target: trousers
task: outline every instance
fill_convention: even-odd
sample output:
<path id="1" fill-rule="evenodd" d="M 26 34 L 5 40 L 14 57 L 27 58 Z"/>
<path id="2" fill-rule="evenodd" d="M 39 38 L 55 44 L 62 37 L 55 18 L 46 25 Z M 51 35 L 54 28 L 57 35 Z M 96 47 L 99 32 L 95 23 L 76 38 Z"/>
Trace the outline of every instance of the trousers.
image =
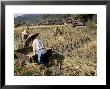
<path id="1" fill-rule="evenodd" d="M 46 50 L 44 49 L 40 49 L 42 50 L 38 50 L 37 54 L 38 52 L 38 61 L 40 64 L 44 64 L 44 56 L 46 52 Z"/>

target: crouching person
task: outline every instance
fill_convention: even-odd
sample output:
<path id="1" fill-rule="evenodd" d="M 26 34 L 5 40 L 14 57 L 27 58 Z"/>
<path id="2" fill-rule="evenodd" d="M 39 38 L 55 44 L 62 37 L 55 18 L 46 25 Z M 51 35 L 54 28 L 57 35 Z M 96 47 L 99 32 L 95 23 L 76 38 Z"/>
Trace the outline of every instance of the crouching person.
<path id="1" fill-rule="evenodd" d="M 33 43 L 33 51 L 36 58 L 35 58 L 37 62 L 38 59 L 39 64 L 46 64 L 44 63 L 45 57 L 46 52 L 47 52 L 41 39 L 40 38 L 39 33 L 34 40 Z M 36 55 L 37 55 L 37 56 L 36 57 Z"/>

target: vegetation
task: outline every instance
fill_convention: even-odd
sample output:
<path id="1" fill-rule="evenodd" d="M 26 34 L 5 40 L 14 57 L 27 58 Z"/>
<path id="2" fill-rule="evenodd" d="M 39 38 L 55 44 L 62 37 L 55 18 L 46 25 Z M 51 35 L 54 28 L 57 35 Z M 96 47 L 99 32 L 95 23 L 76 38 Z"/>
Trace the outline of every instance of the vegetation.
<path id="1" fill-rule="evenodd" d="M 84 23 L 87 25 L 83 26 L 78 26 L 75 28 L 74 28 L 70 25 L 67 26 L 63 25 L 55 25 L 33 26 L 29 26 L 29 30 L 27 31 L 31 34 L 38 33 L 40 33 L 44 43 L 48 48 L 53 48 L 54 52 L 49 60 L 50 60 L 47 66 L 45 67 L 41 65 L 38 65 L 36 62 L 25 64 L 20 65 L 20 61 L 17 59 L 15 59 L 14 66 L 14 75 L 17 76 L 96 76 L 97 74 L 97 34 L 97 29 L 96 22 L 93 20 L 89 19 Z M 20 39 L 20 35 L 22 31 L 22 29 L 24 29 L 27 27 L 25 26 L 23 27 L 21 27 L 15 28 L 14 32 L 15 40 L 15 44 L 14 42 L 15 48 L 13 49 L 17 50 L 22 48 L 22 45 Z M 55 27 L 57 27 L 60 29 L 61 33 L 58 33 L 56 36 L 54 31 Z M 28 54 L 23 53 L 26 55 L 30 55 L 31 52 L 26 53 Z M 31 46 L 32 44 L 33 43 L 28 44 Z M 50 18 L 52 17 L 50 16 L 49 16 Z M 82 18 L 84 18 L 83 15 Z"/>
<path id="2" fill-rule="evenodd" d="M 70 18 L 71 19 L 73 19 L 74 16 L 76 16 L 84 23 L 88 21 L 89 20 L 93 20 L 94 17 L 96 21 L 96 15 L 94 14 L 86 14 L 88 15 L 82 14 L 78 15 L 64 14 L 23 14 L 25 15 L 15 17 L 14 20 L 15 27 L 17 27 L 21 25 L 22 27 L 22 25 L 26 26 L 24 25 L 29 25 L 33 24 L 36 25 L 37 23 L 41 23 L 42 24 L 44 22 L 48 21 L 52 21 L 57 23 L 58 22 L 62 22 L 66 21 Z"/>

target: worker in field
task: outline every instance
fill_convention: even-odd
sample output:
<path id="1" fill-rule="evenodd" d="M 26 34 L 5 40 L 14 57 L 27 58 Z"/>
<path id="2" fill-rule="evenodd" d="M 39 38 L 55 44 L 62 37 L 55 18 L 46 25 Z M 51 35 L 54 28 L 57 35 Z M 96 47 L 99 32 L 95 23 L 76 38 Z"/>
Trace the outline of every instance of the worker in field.
<path id="1" fill-rule="evenodd" d="M 28 29 L 24 29 L 21 34 L 22 38 L 22 40 L 23 48 L 25 46 L 25 42 L 28 36 L 29 36 L 27 30 Z"/>
<path id="2" fill-rule="evenodd" d="M 27 25 L 27 30 L 29 30 L 29 25 Z"/>
<path id="3" fill-rule="evenodd" d="M 55 28 L 54 29 L 54 33 L 55 39 L 58 34 L 61 35 L 62 34 L 61 30 L 57 27 Z"/>
<path id="4" fill-rule="evenodd" d="M 37 34 L 37 35 L 33 41 L 33 49 L 34 55 L 39 55 L 35 57 L 37 57 L 36 60 L 38 59 L 39 64 L 44 64 L 44 60 L 43 62 L 46 52 L 47 52 L 44 46 L 43 42 L 40 38 L 40 34 Z"/>

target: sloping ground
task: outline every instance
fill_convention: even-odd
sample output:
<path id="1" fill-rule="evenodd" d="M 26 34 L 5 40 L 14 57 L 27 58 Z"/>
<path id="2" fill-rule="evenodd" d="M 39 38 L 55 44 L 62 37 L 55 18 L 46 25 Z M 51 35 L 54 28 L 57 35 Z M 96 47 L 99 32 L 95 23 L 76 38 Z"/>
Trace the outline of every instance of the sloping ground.
<path id="1" fill-rule="evenodd" d="M 50 61 L 47 66 L 48 67 L 45 67 L 36 63 L 25 64 L 21 66 L 17 65 L 19 64 L 18 61 L 15 61 L 14 66 L 14 74 L 20 76 L 18 75 L 27 76 L 32 75 L 36 76 L 40 75 L 39 76 L 45 75 L 52 76 L 54 75 L 59 76 L 67 75 L 68 76 L 93 76 L 97 75 L 97 71 L 96 73 L 97 67 L 97 54 L 96 49 L 97 51 L 96 33 L 96 26 L 92 26 L 88 28 L 89 27 L 83 27 L 74 29 L 71 27 L 60 26 L 59 29 L 60 29 L 62 33 L 55 36 L 53 31 L 54 27 L 48 26 L 44 27 L 35 27 L 30 29 L 29 32 L 30 34 L 35 33 L 40 33 L 45 45 L 50 48 L 52 47 L 54 50 L 54 55 L 53 53 L 50 59 Z M 15 37 L 16 39 L 19 35 L 21 31 L 17 29 L 16 31 L 15 29 Z M 19 46 L 18 48 L 20 48 Z M 31 46 L 31 43 L 30 44 Z"/>
<path id="2" fill-rule="evenodd" d="M 92 42 L 91 42 L 87 44 L 86 44 L 80 48 L 74 51 L 73 54 L 75 56 L 70 57 L 66 56 L 64 60 L 64 64 L 63 64 L 65 69 L 66 67 L 67 69 L 68 72 L 67 73 L 69 72 L 70 75 L 84 75 L 82 76 L 87 75 L 96 75 L 97 74 L 96 71 L 97 66 L 97 62 L 96 58 L 97 60 L 96 55 L 96 41 Z"/>

